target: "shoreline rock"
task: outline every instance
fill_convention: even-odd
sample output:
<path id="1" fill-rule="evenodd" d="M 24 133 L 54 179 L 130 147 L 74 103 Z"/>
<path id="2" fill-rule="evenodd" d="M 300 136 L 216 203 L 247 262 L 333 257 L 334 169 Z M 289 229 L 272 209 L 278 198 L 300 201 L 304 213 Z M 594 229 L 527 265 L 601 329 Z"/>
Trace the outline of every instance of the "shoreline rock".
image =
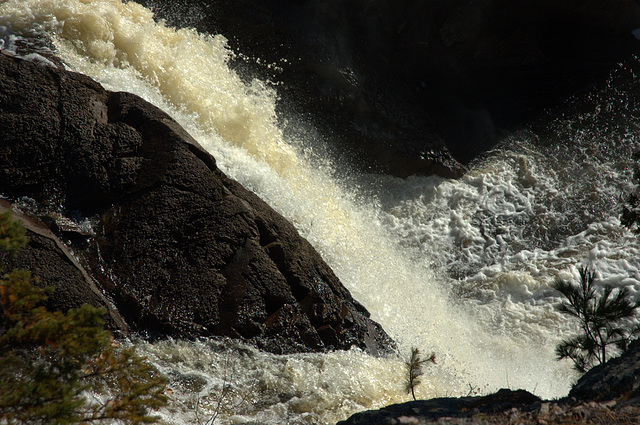
<path id="1" fill-rule="evenodd" d="M 503 389 L 494 394 L 477 397 L 443 398 L 415 401 L 388 406 L 381 409 L 357 413 L 337 425 L 394 425 L 403 424 L 412 425 L 445 424 L 486 425 L 490 424 L 503 425 L 520 424 L 524 425 L 557 424 L 632 425 L 637 424 L 640 417 L 640 340 L 635 340 L 620 357 L 609 360 L 606 364 L 595 367 L 582 376 L 567 396 L 559 400 L 542 400 L 528 391 Z"/>

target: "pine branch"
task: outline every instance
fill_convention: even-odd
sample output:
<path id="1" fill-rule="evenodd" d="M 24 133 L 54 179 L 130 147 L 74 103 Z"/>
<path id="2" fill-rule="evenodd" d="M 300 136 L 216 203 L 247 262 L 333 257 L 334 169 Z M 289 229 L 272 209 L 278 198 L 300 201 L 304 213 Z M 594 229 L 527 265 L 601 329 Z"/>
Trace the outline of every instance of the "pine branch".
<path id="1" fill-rule="evenodd" d="M 567 358 L 573 360 L 575 368 L 581 372 L 585 372 L 595 362 L 602 363 L 606 362 L 609 355 L 608 346 L 626 347 L 631 335 L 637 334 L 640 328 L 627 329 L 623 326 L 622 322 L 633 317 L 637 309 L 640 305 L 640 301 L 631 301 L 631 295 L 628 288 L 616 289 L 608 285 L 603 286 L 602 295 L 597 295 L 596 282 L 596 273 L 587 266 L 579 269 L 580 281 L 577 285 L 557 278 L 551 285 L 567 299 L 555 307 L 558 311 L 576 318 L 580 323 L 582 334 L 576 337 L 563 340 L 556 348 L 556 354 L 559 360 Z"/>
<path id="2" fill-rule="evenodd" d="M 406 393 L 411 393 L 414 400 L 416 400 L 415 389 L 421 382 L 421 377 L 424 373 L 423 367 L 426 363 L 430 362 L 435 364 L 435 353 L 432 353 L 428 359 L 421 359 L 419 349 L 414 347 L 412 347 L 409 361 L 405 362 L 407 369 L 407 377 L 405 383 L 405 389 Z"/>

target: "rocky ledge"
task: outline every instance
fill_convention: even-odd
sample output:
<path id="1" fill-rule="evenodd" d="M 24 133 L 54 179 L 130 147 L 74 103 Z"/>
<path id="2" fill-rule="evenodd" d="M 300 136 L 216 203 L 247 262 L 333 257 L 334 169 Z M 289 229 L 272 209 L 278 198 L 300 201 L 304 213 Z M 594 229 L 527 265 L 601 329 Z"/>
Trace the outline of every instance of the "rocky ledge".
<path id="1" fill-rule="evenodd" d="M 443 398 L 392 405 L 379 410 L 358 413 L 338 425 L 397 425 L 401 424 L 414 425 L 441 424 L 490 425 L 536 425 L 555 424 L 630 425 L 640 423 L 640 341 L 635 341 L 624 354 L 592 369 L 579 380 L 567 397 L 559 400 L 545 401 L 526 391 L 501 390 L 494 394 L 478 397 Z"/>
<path id="2" fill-rule="evenodd" d="M 251 192 L 221 173 L 212 157 L 168 115 L 132 94 L 109 92 L 86 76 L 0 54 L 0 195 L 26 213 L 20 216 L 30 229 L 31 242 L 10 267 L 27 267 L 40 275 L 42 285 L 54 285 L 57 289 L 48 307 L 67 309 L 85 302 L 110 307 L 112 328 L 161 337 L 225 336 L 244 339 L 275 353 L 359 347 L 375 354 L 389 349 L 394 344 L 378 324 L 369 319 L 368 311 L 354 299 L 312 246 L 298 234 L 292 225 Z"/>

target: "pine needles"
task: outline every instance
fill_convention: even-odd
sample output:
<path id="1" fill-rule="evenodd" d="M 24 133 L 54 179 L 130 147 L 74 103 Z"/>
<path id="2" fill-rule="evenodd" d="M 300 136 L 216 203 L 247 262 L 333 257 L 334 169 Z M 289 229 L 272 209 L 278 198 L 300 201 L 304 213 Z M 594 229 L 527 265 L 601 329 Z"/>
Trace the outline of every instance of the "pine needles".
<path id="1" fill-rule="evenodd" d="M 101 318 L 104 310 L 86 304 L 65 313 L 59 311 L 51 312 L 42 306 L 52 289 L 35 286 L 37 280 L 26 270 L 16 270 L 2 275 L 3 260 L 0 256 L 0 424 L 48 424 L 101 423 L 108 420 L 112 423 L 140 424 L 157 422 L 158 418 L 149 413 L 167 404 L 168 399 L 165 393 L 166 381 L 153 366 L 135 353 L 133 348 L 120 349 L 113 341 Z M 0 251 L 11 255 L 26 243 L 24 229 L 7 214 L 0 214 Z M 87 397 L 89 393 L 104 395 L 105 399 Z"/>
<path id="2" fill-rule="evenodd" d="M 405 383 L 405 390 L 407 394 L 411 393 L 414 400 L 416 400 L 415 389 L 421 382 L 421 377 L 424 373 L 423 367 L 427 362 L 435 363 L 435 353 L 432 353 L 428 359 L 421 359 L 419 349 L 414 347 L 412 347 L 409 361 L 405 362 L 407 369 L 407 375 Z"/>
<path id="3" fill-rule="evenodd" d="M 631 295 L 627 287 L 615 289 L 608 285 L 603 286 L 602 295 L 598 294 L 595 282 L 595 272 L 587 266 L 580 269 L 580 282 L 576 285 L 572 282 L 556 279 L 551 286 L 567 298 L 556 308 L 561 312 L 578 319 L 582 332 L 577 336 L 563 340 L 556 348 L 556 354 L 559 360 L 569 358 L 574 362 L 574 368 L 583 374 L 596 363 L 600 364 L 605 363 L 610 354 L 608 350 L 609 345 L 613 345 L 621 351 L 625 350 L 631 338 L 639 333 L 638 327 L 629 328 L 624 324 L 635 315 L 635 311 L 640 305 L 640 301 L 631 301 Z"/>

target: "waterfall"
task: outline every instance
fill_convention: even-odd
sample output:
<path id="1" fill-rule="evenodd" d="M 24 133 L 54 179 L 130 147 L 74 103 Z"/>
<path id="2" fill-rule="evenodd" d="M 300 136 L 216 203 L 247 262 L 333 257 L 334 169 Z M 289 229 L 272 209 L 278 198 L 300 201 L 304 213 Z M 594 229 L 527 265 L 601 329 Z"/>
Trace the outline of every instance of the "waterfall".
<path id="1" fill-rule="evenodd" d="M 153 12 L 135 3 L 116 0 L 9 0 L 0 5 L 0 32 L 5 50 L 45 36 L 69 69 L 86 74 L 110 90 L 133 92 L 166 111 L 214 156 L 221 170 L 253 191 L 294 224 L 302 236 L 312 243 L 353 295 L 399 344 L 402 354 L 414 346 L 436 354 L 437 364 L 429 367 L 417 395 L 423 398 L 484 393 L 502 388 L 525 389 L 544 398 L 565 396 L 576 377 L 568 362 L 556 362 L 553 349 L 560 338 L 575 331 L 577 327 L 554 310 L 553 304 L 559 300 L 548 284 L 556 277 L 573 278 L 585 259 L 597 265 L 606 283 L 640 289 L 638 243 L 632 233 L 621 227 L 614 208 L 629 179 L 628 162 L 637 137 L 631 134 L 627 145 L 580 156 L 595 141 L 593 135 L 552 147 L 538 144 L 535 136 L 525 132 L 515 134 L 501 147 L 474 164 L 470 172 L 458 180 L 416 176 L 405 179 L 371 174 L 337 178 L 341 165 L 321 158 L 302 140 L 286 140 L 276 115 L 277 90 L 264 81 L 246 81 L 227 65 L 233 54 L 222 35 L 206 35 L 187 28 L 175 29 L 153 20 Z M 138 346 L 171 380 L 173 406 L 161 415 L 166 423 L 197 423 L 196 410 L 201 418 L 216 414 L 222 423 L 333 423 L 356 411 L 408 400 L 402 386 L 403 358 L 374 358 L 358 350 L 322 354 L 270 355 L 236 341 L 191 341 L 137 342 Z M 226 384 L 233 389 L 221 408 L 217 398 Z M 590 213 L 579 212 L 588 198 L 593 200 Z"/>

